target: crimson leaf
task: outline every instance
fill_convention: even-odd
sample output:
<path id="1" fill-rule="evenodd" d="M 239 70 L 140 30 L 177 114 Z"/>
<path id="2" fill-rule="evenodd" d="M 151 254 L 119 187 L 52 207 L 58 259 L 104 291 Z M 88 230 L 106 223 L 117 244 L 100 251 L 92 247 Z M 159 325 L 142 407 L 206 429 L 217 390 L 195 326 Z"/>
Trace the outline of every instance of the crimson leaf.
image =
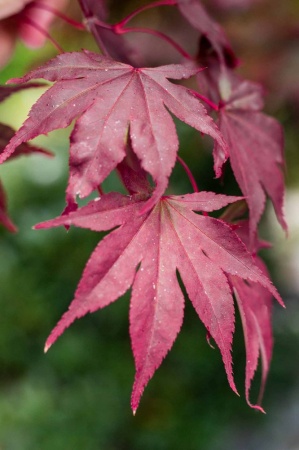
<path id="1" fill-rule="evenodd" d="M 6 100 L 9 96 L 22 90 L 31 88 L 45 86 L 40 83 L 29 83 L 25 85 L 5 86 L 0 86 L 0 102 Z M 0 160 L 4 154 L 4 151 L 9 142 L 12 138 L 16 132 L 12 128 L 0 122 Z M 27 154 L 34 152 L 45 154 L 48 156 L 52 156 L 51 152 L 38 147 L 22 143 L 22 144 L 17 147 L 13 155 L 16 156 Z"/>
<path id="2" fill-rule="evenodd" d="M 251 241 L 256 232 L 257 226 L 265 207 L 266 193 L 272 201 L 278 219 L 283 229 L 287 228 L 283 213 L 284 191 L 284 185 L 283 168 L 284 164 L 283 153 L 283 134 L 281 125 L 274 119 L 260 112 L 263 106 L 262 88 L 253 82 L 244 81 L 227 73 L 219 82 L 223 107 L 219 111 L 219 127 L 229 145 L 229 155 L 232 168 L 237 181 L 248 203 L 250 214 L 250 225 Z M 224 161 L 223 152 L 216 143 L 214 151 L 215 171 L 219 176 Z"/>
<path id="3" fill-rule="evenodd" d="M 230 281 L 233 287 L 238 306 L 241 316 L 245 338 L 246 354 L 246 371 L 245 384 L 246 398 L 247 402 L 250 406 L 263 411 L 259 405 L 253 405 L 249 399 L 249 393 L 252 379 L 257 368 L 259 355 L 261 355 L 262 363 L 262 379 L 258 403 L 262 402 L 261 401 L 272 355 L 273 342 L 271 322 L 272 300 L 272 296 L 269 291 L 259 284 L 248 281 L 246 282 L 235 276 L 230 276 Z M 255 263 L 260 268 L 263 273 L 267 274 L 267 269 L 260 258 L 255 257 Z"/>
<path id="4" fill-rule="evenodd" d="M 236 392 L 232 370 L 231 348 L 234 329 L 234 309 L 232 293 L 226 275 L 232 275 L 261 285 L 280 301 L 279 295 L 269 280 L 259 269 L 253 261 L 245 246 L 228 224 L 218 219 L 197 214 L 192 211 L 210 211 L 221 208 L 239 199 L 209 192 L 202 192 L 180 196 L 163 197 L 150 212 L 140 216 L 140 206 L 147 201 L 143 196 L 124 196 L 113 193 L 91 202 L 86 206 L 68 215 L 37 225 L 36 229 L 63 225 L 67 226 L 74 225 L 98 231 L 108 230 L 120 226 L 100 242 L 87 264 L 72 303 L 47 340 L 46 345 L 47 350 L 74 320 L 106 306 L 121 296 L 133 285 L 130 312 L 130 332 L 136 368 L 136 373 L 131 403 L 134 412 L 137 408 L 144 388 L 172 346 L 182 325 L 184 300 L 176 275 L 178 269 L 194 308 L 220 350 L 230 386 Z"/>
<path id="5" fill-rule="evenodd" d="M 0 102 L 4 101 L 6 98 L 13 94 L 25 89 L 27 89 L 35 87 L 39 87 L 43 86 L 42 84 L 38 83 L 28 83 L 27 85 L 23 86 L 24 85 L 6 86 L 0 86 Z"/>
<path id="6" fill-rule="evenodd" d="M 210 44 L 217 54 L 221 64 L 226 64 L 230 67 L 233 67 L 237 65 L 237 61 L 230 44 L 221 26 L 210 17 L 199 0 L 178 0 L 177 2 L 179 9 L 182 14 L 195 29 L 199 31 L 204 39 L 204 44 Z"/>
<path id="7" fill-rule="evenodd" d="M 138 159 L 134 153 L 132 149 L 131 142 L 129 138 L 127 145 L 126 152 L 126 156 L 122 162 L 117 166 L 117 170 L 120 177 L 125 187 L 130 194 L 141 194 L 148 195 L 152 194 L 152 188 L 148 180 L 147 174 L 142 168 Z"/>
<path id="8" fill-rule="evenodd" d="M 260 406 L 268 373 L 272 354 L 273 344 L 271 320 L 272 310 L 272 296 L 269 291 L 259 284 L 230 275 L 229 279 L 235 294 L 242 321 L 245 341 L 246 353 L 246 365 L 245 390 L 247 403 L 251 406 L 264 412 Z M 250 402 L 249 395 L 252 380 L 257 368 L 259 356 L 261 357 L 262 367 L 262 377 L 258 404 L 254 405 Z M 267 268 L 261 259 L 255 254 L 259 249 L 269 247 L 269 242 L 261 241 L 256 237 L 255 241 L 253 245 L 255 255 L 254 260 L 256 264 L 264 274 L 268 275 Z M 248 221 L 242 221 L 237 223 L 237 234 L 248 246 L 250 242 L 249 229 L 249 225 Z"/>
<path id="9" fill-rule="evenodd" d="M 141 162 L 142 167 L 151 174 L 157 186 L 154 194 L 147 205 L 149 209 L 164 192 L 168 183 L 168 178 L 175 163 L 178 146 L 178 140 L 174 123 L 165 106 L 181 120 L 216 139 L 220 147 L 227 147 L 213 121 L 207 114 L 205 109 L 189 90 L 184 87 L 169 82 L 167 78 L 176 79 L 188 78 L 199 70 L 181 65 L 162 66 L 157 68 L 137 69 L 94 53 L 86 51 L 82 53 L 69 53 L 58 56 L 40 68 L 15 81 L 24 82 L 38 77 L 57 82 L 37 102 L 32 108 L 28 118 L 7 147 L 0 161 L 8 157 L 18 145 L 41 134 L 45 134 L 55 129 L 68 126 L 72 120 L 79 116 L 71 136 L 70 161 L 70 179 L 67 191 L 68 196 L 73 198 L 77 195 L 84 197 L 90 194 L 125 157 L 126 139 L 129 131 L 133 149 Z"/>
<path id="10" fill-rule="evenodd" d="M 13 233 L 17 231 L 16 227 L 8 215 L 7 210 L 7 204 L 5 191 L 3 187 L 3 185 L 0 180 L 0 223 L 9 230 L 9 231 Z"/>
<path id="11" fill-rule="evenodd" d="M 23 155 L 34 153 L 40 153 L 47 156 L 53 156 L 53 154 L 49 151 L 39 147 L 25 143 L 21 143 L 16 149 L 9 159 Z M 8 126 L 4 124 L 0 123 L 0 155 L 1 155 L 9 142 L 15 134 L 15 130 Z"/>
<path id="12" fill-rule="evenodd" d="M 0 181 L 0 223 L 6 227 L 10 232 L 15 232 L 18 230 L 9 217 L 7 211 L 7 203 L 5 191 L 3 186 Z M 22 143 L 16 150 L 10 159 L 14 157 L 25 155 L 33 153 L 40 153 L 44 154 L 48 156 L 53 156 L 50 152 L 41 148 L 30 145 L 26 143 Z M 13 129 L 6 125 L 0 123 L 0 156 L 1 154 L 11 138 L 12 138 L 15 132 Z"/>

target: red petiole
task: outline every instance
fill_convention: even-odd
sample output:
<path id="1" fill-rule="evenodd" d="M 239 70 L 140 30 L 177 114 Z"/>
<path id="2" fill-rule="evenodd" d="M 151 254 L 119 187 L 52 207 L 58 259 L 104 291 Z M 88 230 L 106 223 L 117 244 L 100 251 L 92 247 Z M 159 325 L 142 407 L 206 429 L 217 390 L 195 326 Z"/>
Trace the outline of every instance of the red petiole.
<path id="1" fill-rule="evenodd" d="M 194 192 L 199 192 L 199 190 L 197 184 L 193 175 L 190 169 L 184 160 L 179 156 L 177 156 L 177 160 L 181 165 L 185 171 L 189 179 L 192 186 Z"/>
<path id="2" fill-rule="evenodd" d="M 174 6 L 177 4 L 177 0 L 160 0 L 136 9 L 136 10 L 131 13 L 126 17 L 116 24 L 113 26 L 117 27 L 116 26 L 120 28 L 121 29 L 132 19 L 136 16 L 145 11 L 149 9 L 150 9 L 161 6 Z"/>

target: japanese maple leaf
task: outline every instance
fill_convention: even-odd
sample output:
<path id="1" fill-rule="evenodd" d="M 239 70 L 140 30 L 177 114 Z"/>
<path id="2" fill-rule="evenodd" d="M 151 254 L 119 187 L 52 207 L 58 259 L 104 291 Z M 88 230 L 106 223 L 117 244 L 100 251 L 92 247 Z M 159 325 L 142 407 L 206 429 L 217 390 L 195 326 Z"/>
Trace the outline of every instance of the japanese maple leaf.
<path id="1" fill-rule="evenodd" d="M 283 150 L 283 134 L 281 125 L 274 119 L 260 112 L 263 106 L 262 88 L 255 83 L 242 80 L 228 73 L 224 79 L 220 79 L 222 106 L 219 112 L 219 127 L 229 145 L 229 154 L 231 166 L 237 181 L 248 203 L 250 214 L 250 225 L 251 241 L 256 232 L 257 226 L 265 207 L 266 193 L 271 199 L 278 219 L 283 229 L 287 228 L 283 213 L 284 193 L 284 182 L 283 169 L 284 165 Z M 219 176 L 225 159 L 222 150 L 216 143 L 214 151 L 215 171 Z"/>
<path id="2" fill-rule="evenodd" d="M 4 101 L 7 98 L 11 95 L 25 89 L 27 89 L 35 87 L 39 87 L 43 86 L 42 84 L 38 83 L 29 83 L 26 85 L 4 86 L 0 86 L 0 102 Z"/>
<path id="3" fill-rule="evenodd" d="M 234 67 L 237 65 L 237 61 L 230 44 L 221 26 L 211 18 L 199 0 L 177 0 L 178 8 L 182 14 L 194 28 L 200 32 L 203 38 L 207 41 L 217 54 L 221 64 L 226 64 L 230 67 Z"/>
<path id="4" fill-rule="evenodd" d="M 270 292 L 259 284 L 249 281 L 245 281 L 233 276 L 230 279 L 237 302 L 241 317 L 244 332 L 246 352 L 246 370 L 245 383 L 246 401 L 252 407 L 264 411 L 260 405 L 269 369 L 272 354 L 273 343 L 271 322 L 272 302 L 272 296 Z M 259 356 L 261 356 L 262 364 L 262 379 L 258 404 L 252 404 L 249 398 L 249 394 L 251 383 L 257 368 Z M 266 267 L 259 258 L 254 261 L 258 267 L 266 274 Z"/>
<path id="5" fill-rule="evenodd" d="M 176 273 L 178 269 L 189 297 L 199 317 L 218 346 L 221 353 L 230 386 L 236 392 L 232 370 L 231 346 L 234 329 L 234 309 L 232 293 L 227 278 L 228 274 L 260 284 L 280 301 L 279 295 L 269 280 L 259 269 L 241 241 L 228 224 L 218 219 L 198 214 L 193 211 L 210 211 L 221 208 L 239 199 L 209 192 L 202 192 L 180 196 L 163 197 L 155 207 L 144 215 L 140 215 L 140 209 L 147 200 L 144 196 L 124 196 L 114 193 L 109 194 L 68 215 L 40 224 L 35 228 L 45 228 L 63 225 L 67 226 L 74 225 L 98 231 L 108 230 L 119 226 L 99 243 L 86 266 L 72 303 L 50 335 L 46 343 L 46 351 L 71 323 L 76 319 L 106 306 L 121 296 L 132 286 L 130 313 L 130 332 L 136 369 L 131 403 L 134 413 L 137 408 L 144 388 L 172 346 L 181 327 L 183 318 L 184 297 L 179 285 Z"/>
<path id="6" fill-rule="evenodd" d="M 29 83 L 25 85 L 5 86 L 0 86 L 0 102 L 2 102 L 6 99 L 13 94 L 23 90 L 38 87 L 43 87 L 45 84 L 37 83 Z M 7 125 L 0 123 L 0 158 L 3 158 L 4 151 L 9 142 L 14 136 L 15 132 L 12 128 Z M 42 153 L 52 157 L 52 153 L 39 147 L 23 143 L 15 149 L 13 156 L 17 156 L 27 154 L 34 152 Z"/>
<path id="7" fill-rule="evenodd" d="M 7 211 L 7 201 L 5 191 L 3 185 L 0 180 L 0 223 L 4 226 L 11 232 L 15 232 L 18 230 L 10 218 Z M 4 86 L 0 86 L 0 102 L 2 102 L 8 98 L 11 95 L 25 89 L 43 86 L 39 83 L 29 83 L 26 85 Z M 0 159 L 5 148 L 15 133 L 15 131 L 10 127 L 0 122 Z M 16 150 L 13 156 L 17 156 L 34 152 L 44 153 L 50 156 L 50 152 L 37 147 L 22 143 Z"/>
<path id="8" fill-rule="evenodd" d="M 0 86 L 0 102 L 4 101 L 13 94 L 23 90 L 32 88 L 37 87 L 41 87 L 45 85 L 38 83 L 29 83 L 25 85 L 20 84 L 12 86 Z M 10 127 L 0 122 L 0 153 L 2 154 L 5 148 L 15 133 Z M 23 146 L 23 150 L 25 150 L 25 146 Z"/>
<path id="9" fill-rule="evenodd" d="M 11 155 L 9 159 L 11 159 L 23 155 L 34 153 L 40 153 L 50 157 L 54 155 L 49 151 L 40 147 L 35 146 L 31 144 L 26 143 L 22 143 L 16 148 L 15 152 Z M 9 126 L 4 124 L 0 123 L 0 157 L 6 147 L 15 134 L 15 130 Z"/>
<path id="10" fill-rule="evenodd" d="M 16 227 L 10 218 L 7 211 L 7 201 L 5 191 L 2 183 L 0 180 L 0 224 L 1 224 L 8 230 L 13 233 L 17 231 Z"/>
<path id="11" fill-rule="evenodd" d="M 142 168 L 138 159 L 134 153 L 132 147 L 130 139 L 127 141 L 126 156 L 117 167 L 117 170 L 123 184 L 127 190 L 129 194 L 143 194 L 147 196 L 152 194 L 153 189 L 149 182 L 147 174 Z"/>
<path id="12" fill-rule="evenodd" d="M 218 129 L 202 105 L 189 90 L 184 87 L 169 82 L 168 78 L 177 79 L 188 78 L 199 70 L 181 65 L 172 65 L 155 68 L 137 69 L 100 55 L 85 51 L 81 53 L 66 53 L 55 58 L 42 67 L 31 72 L 19 80 L 10 80 L 23 82 L 36 78 L 42 78 L 56 82 L 37 102 L 32 108 L 29 117 L 6 148 L 0 162 L 12 154 L 15 148 L 23 142 L 56 129 L 66 127 L 76 118 L 76 123 L 71 136 L 70 159 L 70 179 L 67 191 L 68 197 L 84 197 L 90 194 L 125 157 L 127 134 L 130 134 L 133 149 L 140 160 L 144 170 L 151 174 L 156 184 L 156 189 L 147 206 L 149 209 L 164 192 L 168 183 L 168 178 L 175 163 L 178 146 L 178 140 L 174 123 L 166 107 L 181 120 L 216 139 L 220 147 L 227 148 Z"/>
<path id="13" fill-rule="evenodd" d="M 5 191 L 3 185 L 0 180 L 0 223 L 4 226 L 11 232 L 15 232 L 18 230 L 10 218 L 7 211 L 7 201 Z M 32 153 L 41 153 L 47 156 L 53 156 L 49 151 L 43 149 L 26 143 L 22 143 L 16 150 L 10 159 L 18 156 L 31 154 Z M 0 156 L 6 146 L 15 133 L 13 129 L 6 125 L 0 123 Z M 1 88 L 0 90 L 0 98 L 1 96 Z M 11 94 L 9 92 L 6 96 Z"/>
<path id="14" fill-rule="evenodd" d="M 271 317 L 272 315 L 272 294 L 260 284 L 247 280 L 243 280 L 233 275 L 229 275 L 229 280 L 234 291 L 242 321 L 245 341 L 246 353 L 245 393 L 247 402 L 250 406 L 263 411 L 260 405 L 262 398 L 272 356 L 273 343 Z M 257 369 L 259 356 L 261 357 L 262 367 L 262 377 L 258 404 L 254 405 L 250 402 L 249 395 L 252 380 Z M 239 237 L 248 245 L 250 241 L 248 221 L 238 222 L 238 228 L 236 231 Z M 268 275 L 267 269 L 263 261 L 255 253 L 254 258 L 256 264 L 264 274 Z M 260 248 L 270 246 L 267 242 L 260 241 L 256 238 L 253 246 L 256 253 Z"/>

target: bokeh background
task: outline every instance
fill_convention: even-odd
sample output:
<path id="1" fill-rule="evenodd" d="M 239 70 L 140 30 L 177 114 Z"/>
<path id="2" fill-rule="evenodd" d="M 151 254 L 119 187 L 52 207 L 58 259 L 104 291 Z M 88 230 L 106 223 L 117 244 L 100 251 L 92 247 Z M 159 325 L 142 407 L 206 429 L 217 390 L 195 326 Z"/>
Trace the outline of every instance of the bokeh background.
<path id="1" fill-rule="evenodd" d="M 286 214 L 290 229 L 288 239 L 278 227 L 270 205 L 261 223 L 261 235 L 273 242 L 273 248 L 264 253 L 273 279 L 286 302 L 286 311 L 275 304 L 273 320 L 275 342 L 274 355 L 263 404 L 267 414 L 263 415 L 249 408 L 244 399 L 245 350 L 240 319 L 237 314 L 233 353 L 235 377 L 241 397 L 235 396 L 229 389 L 219 352 L 207 346 L 204 328 L 187 300 L 183 327 L 173 348 L 146 389 L 136 416 L 131 416 L 130 395 L 134 374 L 134 366 L 128 334 L 129 293 L 104 310 L 76 321 L 45 356 L 43 352 L 45 339 L 70 302 L 86 261 L 101 235 L 81 229 L 32 231 L 33 224 L 59 215 L 64 207 L 64 194 L 67 178 L 67 154 L 69 130 L 61 130 L 36 140 L 41 145 L 52 150 L 56 156 L 51 159 L 36 155 L 9 162 L 0 168 L 0 176 L 7 192 L 10 214 L 20 231 L 15 235 L 0 229 L 0 450 L 140 450 L 178 450 L 183 448 L 190 450 L 299 450 L 299 444 L 299 210 L 299 82 L 299 5 L 297 0 L 282 2 L 278 0 L 214 0 L 208 2 L 212 12 L 224 26 L 241 61 L 240 72 L 245 77 L 262 82 L 267 90 L 267 112 L 281 121 L 285 129 L 287 170 Z M 213 178 L 211 150 L 202 143 L 197 133 L 179 122 L 178 129 L 181 145 L 180 152 L 196 176 L 200 189 L 212 189 L 234 194 L 237 187 L 228 169 L 223 186 Z M 40 50 L 31 52 L 18 43 L 14 57 L 0 75 L 1 82 L 24 73 L 31 67 L 38 65 L 56 54 L 50 43 Z M 17 128 L 23 121 L 30 107 L 41 91 L 32 89 L 15 95 L 0 105 L 0 120 Z M 51 33 L 66 50 L 95 49 L 94 44 L 86 33 L 75 31 L 58 20 Z M 152 21 L 153 26 L 176 33 L 167 9 L 163 8 L 139 20 Z M 170 191 L 180 193 L 190 191 L 189 183 L 179 166 L 172 175 Z M 147 1 L 114 2 L 112 6 L 115 19 Z M 121 189 L 116 177 L 113 173 L 104 184 L 105 191 Z M 78 9 L 72 2 L 68 14 L 78 18 Z M 156 48 L 151 38 L 143 37 L 144 43 L 149 49 Z M 259 371 L 252 390 L 253 400 L 258 392 Z"/>

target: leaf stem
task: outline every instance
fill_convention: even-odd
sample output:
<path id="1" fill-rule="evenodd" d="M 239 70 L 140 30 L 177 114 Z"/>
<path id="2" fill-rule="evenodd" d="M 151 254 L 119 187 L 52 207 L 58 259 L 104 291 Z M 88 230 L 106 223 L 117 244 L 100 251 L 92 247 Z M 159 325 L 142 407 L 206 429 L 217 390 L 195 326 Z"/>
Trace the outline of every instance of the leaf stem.
<path id="1" fill-rule="evenodd" d="M 186 59 L 194 61 L 194 57 L 187 52 L 177 43 L 171 38 L 167 35 L 162 32 L 148 28 L 144 27 L 136 27 L 120 28 L 117 26 L 112 26 L 112 29 L 118 34 L 124 34 L 132 32 L 136 32 L 150 34 L 162 39 L 168 43 L 173 47 Z"/>
<path id="2" fill-rule="evenodd" d="M 204 102 L 214 110 L 217 111 L 219 111 L 219 106 L 217 105 L 209 99 L 198 92 L 194 90 L 190 89 L 189 90 L 194 96 L 198 98 Z"/>
<path id="3" fill-rule="evenodd" d="M 199 192 L 199 190 L 197 184 L 193 175 L 190 169 L 183 159 L 181 157 L 177 155 L 177 160 L 181 165 L 185 171 L 189 179 L 192 186 L 194 192 Z"/>
<path id="4" fill-rule="evenodd" d="M 22 18 L 23 21 L 37 30 L 53 44 L 60 54 L 64 53 L 64 51 L 62 48 L 52 36 L 43 28 L 36 22 L 30 18 L 26 15 L 25 14 Z"/>
<path id="5" fill-rule="evenodd" d="M 42 1 L 35 1 L 30 4 L 30 8 L 36 8 L 51 12 L 53 15 L 61 19 L 75 28 L 79 30 L 85 30 L 85 26 L 81 23 L 78 22 L 67 16 L 58 10 L 45 3 Z"/>
<path id="6" fill-rule="evenodd" d="M 96 17 L 90 14 L 90 11 L 84 0 L 78 0 L 83 14 L 85 18 L 84 22 L 94 36 L 100 48 L 105 55 L 109 55 L 95 27 L 98 26 L 105 29 L 110 30 L 116 34 L 120 35 L 132 32 L 144 33 L 153 35 L 165 41 L 173 47 L 185 58 L 194 62 L 194 57 L 185 50 L 176 42 L 174 40 L 164 33 L 159 31 L 144 27 L 132 27 L 124 28 L 123 26 L 136 15 L 145 10 L 158 6 L 166 5 L 173 6 L 177 4 L 177 0 L 161 0 L 137 9 L 128 16 L 119 22 L 113 25 L 107 24 Z"/>
<path id="7" fill-rule="evenodd" d="M 106 48 L 96 27 L 97 25 L 102 27 L 104 28 L 111 29 L 111 26 L 105 24 L 98 19 L 92 14 L 88 5 L 85 0 L 78 0 L 82 13 L 84 17 L 83 24 L 92 34 L 100 50 L 105 56 L 109 56 L 109 53 Z"/>
<path id="8" fill-rule="evenodd" d="M 98 185 L 97 190 L 100 195 L 104 195 L 104 192 L 102 186 L 100 185 L 102 184 Z"/>
<path id="9" fill-rule="evenodd" d="M 139 14 L 149 9 L 150 9 L 161 6 L 174 6 L 178 3 L 177 2 L 176 0 L 159 0 L 161 1 L 156 1 L 147 5 L 138 8 L 131 13 L 113 26 L 118 27 L 121 29 L 132 19 Z"/>

